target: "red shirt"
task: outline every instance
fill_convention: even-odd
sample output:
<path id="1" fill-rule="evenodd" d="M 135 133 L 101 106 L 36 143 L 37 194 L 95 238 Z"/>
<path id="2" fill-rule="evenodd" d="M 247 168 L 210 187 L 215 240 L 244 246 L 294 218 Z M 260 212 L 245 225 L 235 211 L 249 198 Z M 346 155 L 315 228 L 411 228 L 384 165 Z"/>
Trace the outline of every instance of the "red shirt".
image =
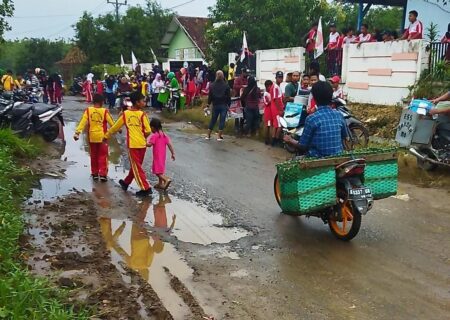
<path id="1" fill-rule="evenodd" d="M 406 31 L 405 30 L 404 36 L 407 38 L 411 36 L 413 40 L 414 39 L 422 39 L 423 37 L 423 26 L 421 21 L 417 20 L 415 22 L 411 23 Z"/>
<path id="2" fill-rule="evenodd" d="M 307 45 L 306 46 L 306 51 L 309 52 L 313 52 L 315 49 L 315 39 L 317 31 L 315 29 L 311 29 L 308 34 L 308 39 L 309 41 Z"/>

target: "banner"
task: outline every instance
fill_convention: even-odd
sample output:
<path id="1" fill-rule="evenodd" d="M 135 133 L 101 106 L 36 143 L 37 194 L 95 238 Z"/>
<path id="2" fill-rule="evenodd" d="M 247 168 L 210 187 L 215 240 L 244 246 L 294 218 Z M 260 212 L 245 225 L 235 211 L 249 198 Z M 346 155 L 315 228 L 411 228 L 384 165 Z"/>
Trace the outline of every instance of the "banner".
<path id="1" fill-rule="evenodd" d="M 320 17 L 318 25 L 318 29 L 316 34 L 315 45 L 315 49 L 314 58 L 316 59 L 321 56 L 324 52 L 324 47 L 322 23 L 322 17 Z"/>

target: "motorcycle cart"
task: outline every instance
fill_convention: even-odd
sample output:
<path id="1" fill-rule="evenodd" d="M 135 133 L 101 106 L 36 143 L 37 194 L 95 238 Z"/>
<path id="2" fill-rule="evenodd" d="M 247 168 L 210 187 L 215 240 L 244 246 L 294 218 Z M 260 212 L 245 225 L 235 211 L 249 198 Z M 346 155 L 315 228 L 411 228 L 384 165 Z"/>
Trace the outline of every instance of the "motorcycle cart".
<path id="1" fill-rule="evenodd" d="M 445 141 L 449 141 L 446 135 L 448 131 L 438 129 L 440 124 L 445 116 L 436 116 L 433 118 L 428 112 L 434 107 L 430 101 L 426 100 L 415 99 L 411 103 L 408 109 L 403 110 L 397 130 L 396 139 L 400 146 L 408 148 L 410 153 L 416 157 L 418 166 L 423 169 L 428 171 L 434 169 L 438 166 L 448 166 L 444 159 L 446 151 Z"/>
<path id="2" fill-rule="evenodd" d="M 339 239 L 347 241 L 355 237 L 359 231 L 362 217 L 372 208 L 373 201 L 389 197 L 397 194 L 398 182 L 398 154 L 395 148 L 388 149 L 367 149 L 359 150 L 336 157 L 320 159 L 304 158 L 291 160 L 277 165 L 277 174 L 274 180 L 274 189 L 275 197 L 284 214 L 297 216 L 316 217 L 321 218 L 329 227 L 332 233 Z"/>

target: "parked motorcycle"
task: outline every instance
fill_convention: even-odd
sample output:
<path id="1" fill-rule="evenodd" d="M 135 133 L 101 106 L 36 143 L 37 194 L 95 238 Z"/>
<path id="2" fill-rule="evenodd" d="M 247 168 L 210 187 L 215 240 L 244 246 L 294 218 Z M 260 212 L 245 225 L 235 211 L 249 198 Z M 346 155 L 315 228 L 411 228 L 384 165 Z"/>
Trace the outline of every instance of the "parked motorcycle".
<path id="1" fill-rule="evenodd" d="M 69 89 L 70 94 L 74 96 L 77 95 L 81 95 L 83 91 L 83 83 L 82 78 L 78 77 L 77 77 L 73 79 L 73 83 L 72 85 Z"/>
<path id="2" fill-rule="evenodd" d="M 336 195 L 337 197 L 336 204 L 322 210 L 313 212 L 306 215 L 321 218 L 329 227 L 332 233 L 339 239 L 346 241 L 353 239 L 359 232 L 361 224 L 362 216 L 372 209 L 374 200 L 372 194 L 372 190 L 364 185 L 364 175 L 366 164 L 366 159 L 356 159 L 343 162 L 335 166 L 336 174 Z M 282 194 L 280 182 L 278 174 L 274 178 L 274 192 L 276 200 L 280 207 L 282 206 Z"/>
<path id="3" fill-rule="evenodd" d="M 409 148 L 409 152 L 417 158 L 417 163 L 419 167 L 427 171 L 431 171 L 440 166 L 450 167 L 450 117 L 446 115 L 438 115 L 434 116 L 430 115 L 430 110 L 436 107 L 430 101 L 426 100 L 414 99 L 406 110 L 403 111 L 397 131 L 396 140 L 400 145 Z"/>
<path id="4" fill-rule="evenodd" d="M 34 104 L 21 102 L 10 101 L 4 99 L 0 101 L 0 127 L 10 127 L 13 131 L 21 136 L 28 136 L 34 133 L 41 135 L 47 143 L 53 141 L 59 136 L 60 125 L 64 125 L 64 121 L 62 115 L 62 107 L 58 105 L 49 105 L 41 103 Z"/>
<path id="5" fill-rule="evenodd" d="M 362 122 L 354 117 L 349 109 L 347 108 L 345 100 L 339 98 L 332 100 L 332 104 L 335 109 L 341 113 L 346 121 L 349 133 L 351 144 L 350 148 L 352 149 L 356 147 L 367 147 L 369 140 L 369 132 Z M 280 120 L 280 123 L 283 130 L 283 135 L 291 135 L 295 140 L 299 141 L 304 129 L 304 125 L 307 115 L 308 117 L 306 103 L 288 103 L 283 116 Z M 285 144 L 285 149 L 290 153 L 296 153 L 296 148 L 288 144 Z M 299 99 L 298 101 L 303 101 Z"/>

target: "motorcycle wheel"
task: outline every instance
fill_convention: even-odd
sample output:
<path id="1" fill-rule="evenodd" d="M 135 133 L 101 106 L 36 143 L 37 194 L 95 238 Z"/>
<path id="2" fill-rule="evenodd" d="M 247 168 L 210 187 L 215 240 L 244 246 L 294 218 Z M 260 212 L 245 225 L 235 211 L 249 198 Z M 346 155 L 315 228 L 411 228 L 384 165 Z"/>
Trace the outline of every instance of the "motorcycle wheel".
<path id="1" fill-rule="evenodd" d="M 355 149 L 355 147 L 367 147 L 369 140 L 370 135 L 368 130 L 364 125 L 360 124 L 352 124 L 350 127 L 350 131 L 352 136 L 351 139 L 351 145 L 352 149 Z"/>
<path id="2" fill-rule="evenodd" d="M 417 166 L 422 169 L 426 171 L 434 171 L 437 167 L 437 165 L 428 161 L 425 161 L 419 158 L 417 158 Z"/>
<path id="3" fill-rule="evenodd" d="M 354 209 L 351 202 L 349 200 L 345 200 L 342 204 L 337 204 L 333 210 L 334 211 L 329 217 L 328 221 L 329 227 L 332 233 L 339 239 L 345 241 L 349 241 L 355 237 L 358 233 L 360 229 L 361 223 L 361 213 Z M 340 209 L 341 213 L 341 218 L 337 218 L 339 213 L 335 211 Z"/>
<path id="4" fill-rule="evenodd" d="M 276 174 L 274 180 L 274 192 L 275 198 L 277 202 L 281 209 L 281 189 L 279 181 L 279 177 L 278 174 Z"/>
<path id="5" fill-rule="evenodd" d="M 42 129 L 40 133 L 46 142 L 51 142 L 55 140 L 58 137 L 59 133 L 59 127 L 57 122 L 53 121 L 49 121 L 49 123 Z"/>

